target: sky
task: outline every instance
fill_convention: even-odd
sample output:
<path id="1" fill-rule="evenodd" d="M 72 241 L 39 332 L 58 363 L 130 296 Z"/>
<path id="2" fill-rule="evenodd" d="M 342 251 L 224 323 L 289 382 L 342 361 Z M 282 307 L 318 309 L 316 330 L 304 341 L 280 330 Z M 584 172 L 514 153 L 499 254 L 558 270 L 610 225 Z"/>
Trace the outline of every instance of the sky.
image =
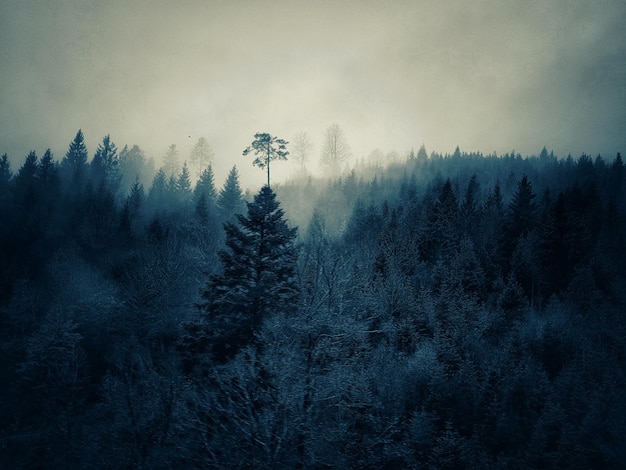
<path id="1" fill-rule="evenodd" d="M 354 159 L 366 157 L 375 149 L 404 155 L 424 144 L 428 152 L 452 153 L 457 145 L 465 151 L 536 154 L 545 146 L 560 156 L 587 154 L 612 158 L 626 147 L 626 1 L 511 0 L 433 1 L 368 0 L 300 1 L 135 0 L 2 0 L 0 10 L 0 154 L 8 153 L 16 170 L 31 149 L 42 155 L 47 147 L 61 160 L 78 129 L 82 129 L 91 155 L 106 134 L 119 146 L 138 144 L 159 166 L 168 146 L 175 143 L 184 159 L 200 136 L 206 138 L 216 154 L 214 168 L 218 182 L 235 163 L 247 185 L 263 184 L 264 173 L 241 154 L 258 132 L 267 132 L 289 141 L 301 130 L 308 133 L 315 146 L 309 167 L 315 168 L 328 126 L 335 123 L 343 129 Z M 284 178 L 295 167 L 287 162 L 277 162 L 273 168 L 276 178 Z"/>

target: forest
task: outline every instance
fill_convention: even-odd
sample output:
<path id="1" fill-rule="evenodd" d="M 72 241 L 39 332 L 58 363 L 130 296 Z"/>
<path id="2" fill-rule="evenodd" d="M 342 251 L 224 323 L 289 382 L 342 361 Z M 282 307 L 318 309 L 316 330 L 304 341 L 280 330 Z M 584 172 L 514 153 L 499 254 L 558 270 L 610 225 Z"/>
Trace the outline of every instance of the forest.
<path id="1" fill-rule="evenodd" d="M 243 191 L 237 168 L 253 162 L 243 154 L 222 184 L 215 181 L 210 146 L 201 139 L 184 165 L 173 144 L 157 165 L 137 146 L 118 148 L 107 135 L 91 156 L 79 130 L 63 157 L 30 152 L 19 167 L 12 168 L 7 154 L 0 158 L 0 468 L 169 469 L 173 468 L 260 469 L 439 469 L 626 468 L 626 171 L 620 154 L 608 156 L 556 156 L 544 148 L 536 155 L 489 155 L 457 149 L 453 154 L 427 153 L 424 146 L 387 164 L 369 159 L 344 172 L 338 165 L 323 177 L 303 173 L 269 187 L 259 172 L 259 190 Z"/>

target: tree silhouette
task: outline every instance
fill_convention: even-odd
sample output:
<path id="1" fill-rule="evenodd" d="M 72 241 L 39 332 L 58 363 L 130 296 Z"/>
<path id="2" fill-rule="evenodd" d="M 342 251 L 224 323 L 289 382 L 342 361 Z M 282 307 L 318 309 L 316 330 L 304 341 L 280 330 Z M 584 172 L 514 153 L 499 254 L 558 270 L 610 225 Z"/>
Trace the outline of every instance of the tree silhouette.
<path id="1" fill-rule="evenodd" d="M 82 130 L 79 129 L 74 139 L 70 144 L 69 148 L 64 158 L 61 163 L 62 174 L 66 183 L 71 181 L 73 190 L 80 189 L 75 186 L 78 184 L 82 184 L 87 170 L 87 162 L 88 154 L 83 135 Z"/>
<path id="2" fill-rule="evenodd" d="M 286 150 L 287 141 L 278 138 L 267 133 L 255 133 L 255 139 L 250 146 L 243 150 L 243 155 L 246 156 L 251 152 L 256 155 L 256 157 L 252 164 L 262 169 L 267 168 L 267 175 L 268 179 L 267 183 L 267 187 L 270 187 L 270 162 L 273 160 L 286 160 L 287 155 L 290 154 Z"/>
<path id="3" fill-rule="evenodd" d="M 223 187 L 220 192 L 218 198 L 218 204 L 223 213 L 224 217 L 228 218 L 235 214 L 239 213 L 244 210 L 242 192 L 239 182 L 238 172 L 236 166 L 233 166 L 228 175 Z"/>
<path id="4" fill-rule="evenodd" d="M 121 178 L 119 166 L 119 159 L 117 151 L 117 146 L 110 140 L 110 135 L 106 135 L 98 147 L 91 163 L 91 172 L 94 184 L 97 186 L 104 185 L 113 192 L 115 193 L 118 187 Z"/>

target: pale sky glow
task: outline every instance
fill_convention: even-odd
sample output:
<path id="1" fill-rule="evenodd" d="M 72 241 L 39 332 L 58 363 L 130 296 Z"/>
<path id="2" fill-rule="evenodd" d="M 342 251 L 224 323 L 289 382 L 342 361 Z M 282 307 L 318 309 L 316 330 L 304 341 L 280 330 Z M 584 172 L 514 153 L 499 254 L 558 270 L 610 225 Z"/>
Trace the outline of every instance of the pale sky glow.
<path id="1" fill-rule="evenodd" d="M 249 185 L 264 178 L 240 153 L 260 130 L 290 140 L 299 131 L 307 131 L 315 144 L 315 160 L 322 149 L 324 130 L 334 122 L 342 126 L 355 157 L 364 157 L 376 148 L 403 154 L 424 143 L 428 151 L 452 152 L 457 145 L 468 151 L 537 153 L 545 145 L 560 155 L 603 154 L 609 159 L 626 150 L 626 3 L 621 1 L 341 1 L 83 1 L 4 1 L 0 5 L 0 153 L 8 153 L 16 167 L 33 148 L 40 154 L 49 146 L 60 160 L 79 127 L 83 129 L 91 155 L 105 133 L 119 146 L 137 144 L 159 163 L 169 144 L 176 143 L 185 158 L 199 137 L 205 136 L 217 155 L 214 165 L 219 181 L 235 162 Z M 276 175 L 292 170 L 288 163 L 277 163 Z"/>

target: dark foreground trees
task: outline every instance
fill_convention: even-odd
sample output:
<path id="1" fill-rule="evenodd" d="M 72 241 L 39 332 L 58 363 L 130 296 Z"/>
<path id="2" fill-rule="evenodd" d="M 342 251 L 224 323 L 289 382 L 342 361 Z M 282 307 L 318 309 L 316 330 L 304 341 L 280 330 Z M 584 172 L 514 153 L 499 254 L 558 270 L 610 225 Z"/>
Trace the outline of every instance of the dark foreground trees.
<path id="1" fill-rule="evenodd" d="M 119 169 L 134 188 L 116 197 L 99 187 L 89 166 L 79 168 L 76 182 L 70 169 L 34 152 L 12 171 L 5 157 L 0 160 L 0 379 L 0 468 L 432 468 L 626 468 L 624 432 L 626 393 L 626 331 L 623 320 L 626 302 L 626 206 L 623 161 L 569 160 L 474 157 L 456 151 L 453 157 L 418 157 L 368 176 L 360 171 L 328 183 L 311 180 L 263 190 L 245 207 L 234 169 L 218 198 L 210 169 L 195 186 L 181 170 L 171 177 L 161 170 L 143 199 L 140 182 Z M 297 244 L 284 216 L 306 228 Z"/>

